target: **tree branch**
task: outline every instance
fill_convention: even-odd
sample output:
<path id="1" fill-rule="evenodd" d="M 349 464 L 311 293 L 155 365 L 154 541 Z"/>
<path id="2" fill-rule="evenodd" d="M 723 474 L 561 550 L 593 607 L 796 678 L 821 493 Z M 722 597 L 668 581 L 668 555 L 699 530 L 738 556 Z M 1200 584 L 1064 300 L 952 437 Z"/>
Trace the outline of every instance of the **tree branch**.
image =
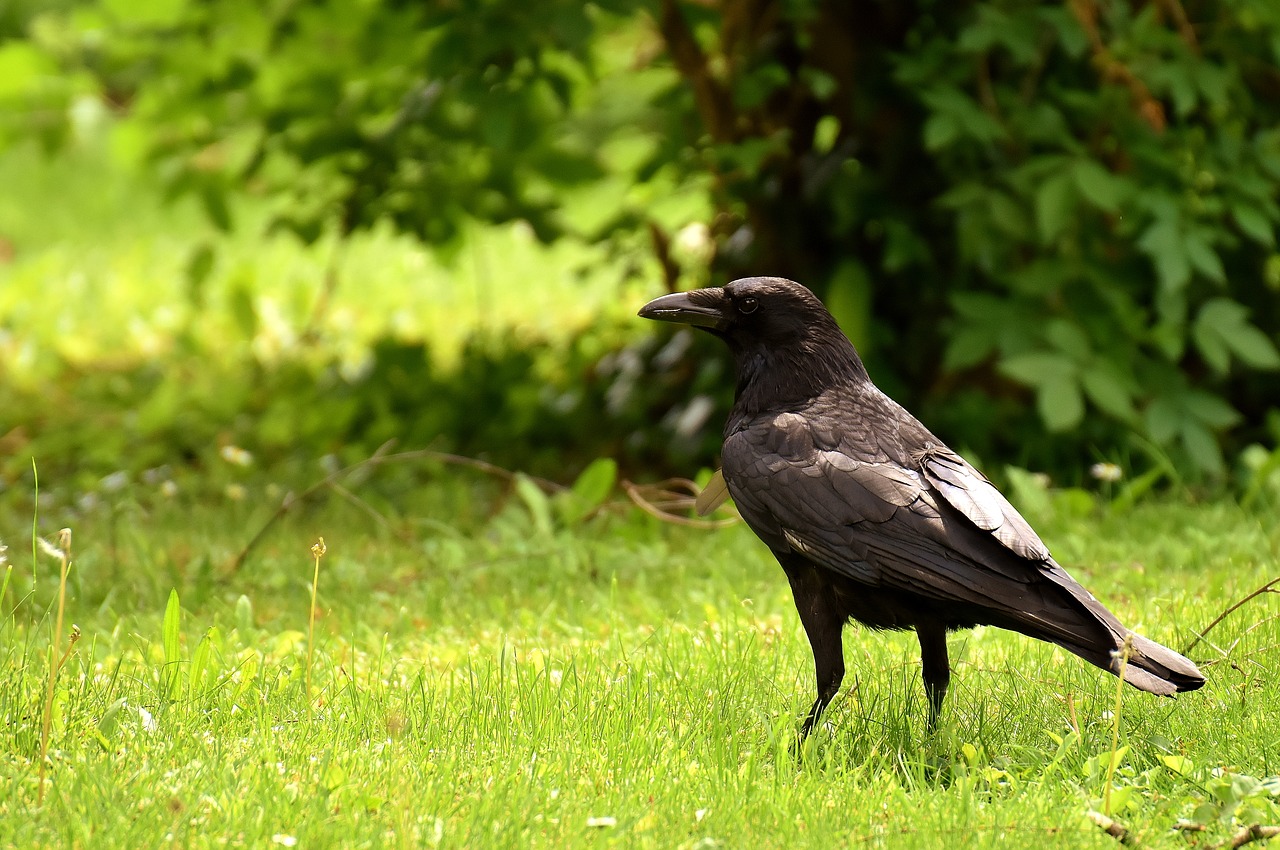
<path id="1" fill-rule="evenodd" d="M 663 0 L 658 27 L 677 70 L 692 88 L 697 106 L 705 127 L 716 142 L 730 142 L 736 140 L 735 114 L 729 92 L 712 75 L 706 54 L 702 50 L 675 0 Z"/>

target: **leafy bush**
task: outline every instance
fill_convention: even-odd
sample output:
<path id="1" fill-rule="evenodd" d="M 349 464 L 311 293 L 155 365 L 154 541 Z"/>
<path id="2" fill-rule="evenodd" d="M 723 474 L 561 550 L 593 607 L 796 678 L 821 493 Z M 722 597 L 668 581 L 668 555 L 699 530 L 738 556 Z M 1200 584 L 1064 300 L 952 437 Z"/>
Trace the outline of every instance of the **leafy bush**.
<path id="1" fill-rule="evenodd" d="M 672 470 L 689 476 L 712 460 L 719 444 L 719 423 L 708 419 L 727 403 L 730 383 L 719 359 L 685 356 L 695 337 L 687 331 L 664 344 L 649 336 L 628 345 L 620 328 L 608 326 L 566 342 L 477 334 L 468 340 L 453 366 L 443 367 L 424 343 L 384 339 L 374 345 L 366 368 L 354 373 L 335 356 L 301 351 L 266 368 L 247 351 L 233 356 L 178 351 L 161 363 L 125 362 L 64 371 L 56 382 L 29 387 L 0 383 L 0 407 L 15 427 L 4 435 L 0 489 L 31 494 L 32 457 L 37 461 L 43 492 L 58 484 L 62 495 L 118 489 L 123 482 L 142 479 L 156 485 L 181 469 L 207 473 L 201 487 L 214 489 L 243 478 L 228 466 L 249 465 L 283 487 L 303 486 L 322 476 L 316 460 L 331 455 L 330 464 L 362 461 L 390 440 L 398 451 L 427 448 L 456 453 L 567 482 L 596 457 L 618 458 L 629 476 L 652 479 Z M 665 412 L 662 429 L 652 425 Z"/>
<path id="2" fill-rule="evenodd" d="M 646 241 L 670 287 L 759 273 L 793 276 L 823 293 L 883 385 L 955 443 L 1036 468 L 1081 468 L 1090 455 L 1119 459 L 1137 450 L 1153 464 L 1216 476 L 1224 471 L 1223 451 L 1256 439 L 1279 391 L 1280 254 L 1275 252 L 1280 156 L 1280 8 L 1271 0 L 1134 0 L 983 0 L 845 4 L 829 0 L 530 4 L 506 0 L 469 4 L 180 2 L 69 1 L 45 10 L 30 7 L 3 25 L 27 38 L 0 46 L 0 59 L 25 72 L 0 92 L 7 102 L 69 104 L 74 84 L 117 107 L 175 191 L 197 194 L 214 222 L 231 227 L 229 194 L 251 190 L 274 200 L 274 221 L 310 239 L 330 229 L 344 234 L 386 219 L 442 251 L 456 249 L 462 221 L 527 220 L 541 238 L 616 239 L 626 263 Z M 541 433 L 538 403 L 519 402 L 518 368 L 503 395 L 521 411 L 494 440 Z M 412 391 L 369 415 L 409 419 L 437 414 L 407 407 Z M 471 413 L 495 398 L 452 400 Z M 45 85 L 55 65 L 71 83 Z"/>
<path id="3" fill-rule="evenodd" d="M 1012 2 L 863 4 L 856 15 L 837 3 L 790 3 L 754 27 L 738 26 L 747 3 L 726 3 L 719 12 L 667 5 L 661 29 L 689 86 L 679 103 L 700 117 L 706 134 L 697 146 L 728 198 L 719 230 L 724 238 L 717 260 L 728 277 L 752 270 L 795 275 L 819 287 L 889 388 L 956 440 L 1006 458 L 1028 450 L 1035 466 L 1074 443 L 1075 457 L 1123 452 L 1128 434 L 1157 461 L 1212 474 L 1223 472 L 1223 434 L 1245 418 L 1258 424 L 1280 385 L 1271 374 L 1280 364 L 1273 336 L 1280 313 L 1280 257 L 1275 252 L 1280 153 L 1277 53 L 1280 13 L 1272 2 L 1177 3 Z M 1033 398 L 1042 428 L 1059 435 L 1034 439 L 1021 400 Z M 708 46 L 694 34 L 717 31 Z"/>

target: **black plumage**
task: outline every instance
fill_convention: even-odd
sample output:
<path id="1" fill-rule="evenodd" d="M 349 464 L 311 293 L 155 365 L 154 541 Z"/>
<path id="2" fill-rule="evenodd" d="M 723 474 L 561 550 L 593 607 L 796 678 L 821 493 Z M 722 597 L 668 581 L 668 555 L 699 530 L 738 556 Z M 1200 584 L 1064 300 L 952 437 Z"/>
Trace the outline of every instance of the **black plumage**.
<path id="1" fill-rule="evenodd" d="M 875 629 L 915 629 L 919 638 L 931 727 L 936 723 L 950 678 L 945 632 L 987 623 L 1058 645 L 1143 690 L 1163 696 L 1199 688 L 1205 681 L 1195 664 L 1175 652 L 1129 631 L 1053 559 L 1044 543 L 1001 493 L 981 474 L 872 383 L 856 351 L 820 301 L 804 286 L 779 278 L 745 278 L 725 286 L 663 296 L 641 309 L 642 317 L 695 325 L 728 343 L 738 372 L 735 403 L 724 430 L 723 476 L 744 520 L 777 558 L 787 576 L 814 655 L 818 694 L 801 731 L 809 733 L 843 680 L 842 628 L 852 619 Z M 1126 640 L 1130 643 L 1126 664 L 1120 659 Z"/>

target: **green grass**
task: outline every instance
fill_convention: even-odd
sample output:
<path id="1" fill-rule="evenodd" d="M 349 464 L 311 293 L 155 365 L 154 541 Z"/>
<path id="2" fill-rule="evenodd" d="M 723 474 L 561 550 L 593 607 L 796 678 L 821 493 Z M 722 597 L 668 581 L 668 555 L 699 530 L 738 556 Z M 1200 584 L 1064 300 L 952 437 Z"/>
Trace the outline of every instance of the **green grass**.
<path id="1" fill-rule="evenodd" d="M 631 317 L 659 278 L 654 261 L 640 253 L 627 258 L 631 271 L 605 248 L 567 239 L 550 246 L 538 243 L 528 226 L 474 227 L 448 260 L 386 227 L 356 234 L 340 246 L 331 235 L 309 246 L 284 233 L 263 237 L 267 203 L 247 195 L 235 200 L 240 230 L 227 236 L 213 230 L 190 198 L 165 203 L 157 180 L 142 165 L 126 165 L 109 149 L 110 134 L 50 160 L 29 146 L 0 151 L 0 324 L 0 368 L 9 380 L 38 387 L 66 369 L 156 361 L 192 350 L 218 361 L 243 352 L 267 366 L 307 350 L 304 328 L 358 373 L 371 341 L 386 336 L 408 340 L 430 340 L 434 358 L 448 364 L 469 335 L 484 329 L 532 339 L 561 338 L 620 316 Z M 214 264 L 204 282 L 195 286 L 186 274 L 193 254 L 203 244 L 216 248 Z M 327 300 L 320 294 L 330 266 L 336 271 L 336 285 Z"/>
<path id="2" fill-rule="evenodd" d="M 581 525 L 545 527 L 522 503 L 456 472 L 429 488 L 380 503 L 376 480 L 359 494 L 389 519 L 384 527 L 341 500 L 284 519 L 237 573 L 227 565 L 270 510 L 263 505 L 130 504 L 127 491 L 78 520 L 67 616 L 84 634 L 58 680 L 45 803 L 37 807 L 37 758 L 57 562 L 17 555 L 20 517 L 2 518 L 14 571 L 0 626 L 0 846 L 33 847 L 375 847 L 420 846 L 859 847 L 1115 846 L 1085 813 L 1103 807 L 1112 739 L 1116 680 L 1052 647 L 990 628 L 950 638 L 956 675 L 939 735 L 927 737 L 914 636 L 847 631 L 845 686 L 799 763 L 790 751 L 799 719 L 812 697 L 811 660 L 781 572 L 743 526 L 710 532 L 669 526 L 620 505 Z M 1280 823 L 1280 623 L 1275 596 L 1262 596 L 1227 619 L 1193 655 L 1209 664 L 1207 688 L 1174 701 L 1124 690 L 1111 811 L 1147 847 L 1185 847 L 1179 818 L 1206 824 L 1191 840 L 1213 844 L 1251 822 Z M 1280 533 L 1270 520 L 1225 504 L 1192 505 L 1165 501 L 1119 516 L 1059 512 L 1033 518 L 1062 560 L 1128 623 L 1177 648 L 1234 600 L 1275 575 Z M 329 548 L 320 565 L 312 711 L 305 696 L 312 543 L 322 534 Z M 182 599 L 181 620 L 165 619 L 166 601 L 175 588 Z M 166 626 L 181 639 L 166 649 Z"/>

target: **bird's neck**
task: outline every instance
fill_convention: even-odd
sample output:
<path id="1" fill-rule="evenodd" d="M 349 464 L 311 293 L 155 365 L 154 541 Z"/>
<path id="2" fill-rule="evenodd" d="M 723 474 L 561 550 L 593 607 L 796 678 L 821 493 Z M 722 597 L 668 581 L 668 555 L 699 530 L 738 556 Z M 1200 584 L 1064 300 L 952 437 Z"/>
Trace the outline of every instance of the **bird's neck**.
<path id="1" fill-rule="evenodd" d="M 735 352 L 737 386 L 735 394 L 734 419 L 750 418 L 762 413 L 800 407 L 832 388 L 855 385 L 870 381 L 864 366 L 853 345 L 841 335 L 838 340 L 825 340 L 818 344 L 807 344 L 770 349 L 762 346 Z"/>

